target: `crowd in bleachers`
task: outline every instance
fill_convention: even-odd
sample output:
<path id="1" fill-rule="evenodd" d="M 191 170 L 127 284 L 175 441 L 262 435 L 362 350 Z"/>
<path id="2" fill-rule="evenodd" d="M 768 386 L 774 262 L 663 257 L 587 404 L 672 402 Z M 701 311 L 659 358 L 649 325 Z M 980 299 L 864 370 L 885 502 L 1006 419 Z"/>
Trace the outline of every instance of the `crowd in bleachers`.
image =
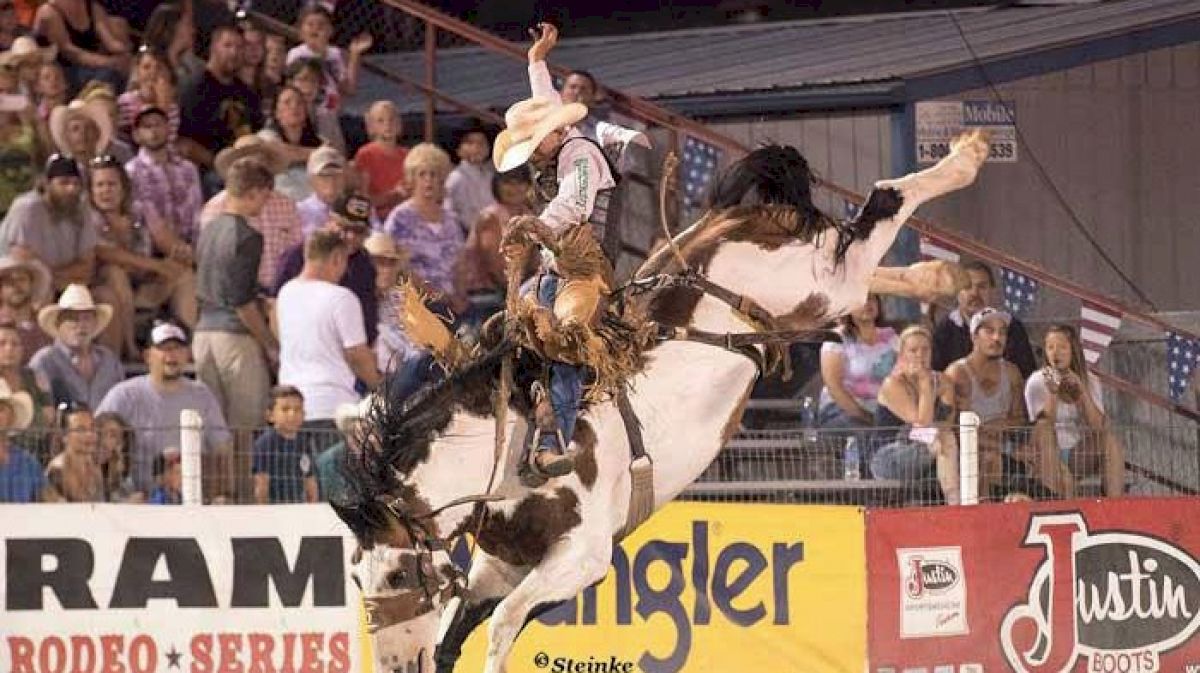
<path id="1" fill-rule="evenodd" d="M 405 147 L 401 117 L 392 101 L 376 101 L 364 114 L 367 142 L 354 145 L 341 113 L 344 100 L 355 93 L 362 56 L 373 46 L 370 35 L 355 36 L 345 49 L 332 45 L 334 14 L 320 3 L 304 7 L 296 24 L 302 43 L 290 45 L 245 19 L 217 27 L 199 41 L 192 2 L 132 3 L 124 14 L 97 0 L 47 0 L 21 25 L 13 0 L 0 0 L 0 384 L 0 501 L 180 501 L 179 412 L 195 408 L 203 418 L 207 498 L 213 501 L 297 502 L 325 497 L 339 488 L 335 459 L 346 451 L 364 394 L 391 372 L 400 386 L 415 387 L 434 374 L 429 356 L 410 345 L 398 323 L 396 284 L 401 275 L 430 295 L 461 330 L 472 331 L 503 305 L 505 282 L 499 244 L 502 222 L 530 211 L 528 175 L 520 170 L 496 175 L 490 160 L 491 130 L 475 122 L 459 129 L 447 150 L 429 142 Z M 1076 474 L 1102 471 L 1109 496 L 1124 489 L 1122 450 L 1106 427 L 1098 384 L 1087 372 L 1074 330 L 1057 326 L 1045 336 L 1046 367 L 1039 370 L 1021 321 L 993 308 L 995 283 L 987 266 L 974 265 L 956 308 L 934 325 L 897 328 L 886 320 L 877 297 L 841 322 L 842 342 L 824 346 L 819 426 L 851 437 L 875 427 L 901 427 L 884 440 L 862 434 L 862 475 L 884 479 L 918 479 L 932 473 L 947 503 L 958 500 L 956 411 L 973 410 L 982 417 L 981 470 L 989 480 L 1020 472 L 1030 495 L 1073 495 Z M 585 72 L 567 79 L 562 98 L 590 102 L 596 86 Z M 130 363 L 145 363 L 146 374 L 127 379 Z M 1032 421 L 1031 432 L 1011 431 Z"/>

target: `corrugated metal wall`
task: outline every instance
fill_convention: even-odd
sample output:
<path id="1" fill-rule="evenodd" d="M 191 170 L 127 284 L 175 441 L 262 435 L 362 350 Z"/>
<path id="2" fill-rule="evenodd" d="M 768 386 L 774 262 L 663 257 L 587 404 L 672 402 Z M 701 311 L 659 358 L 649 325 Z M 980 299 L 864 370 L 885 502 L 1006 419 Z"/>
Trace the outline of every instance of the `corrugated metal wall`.
<path id="1" fill-rule="evenodd" d="M 1162 310 L 1200 310 L 1194 271 L 1200 245 L 1200 48 L 1194 43 L 999 85 L 1002 98 L 1015 101 L 1018 125 L 1024 137 L 1018 164 L 987 164 L 975 188 L 926 207 L 922 214 L 1106 294 L 1133 302 L 1137 297 L 1079 231 L 1031 159 L 1036 154 L 1050 179 L 1078 218 L 1119 267 Z M 1047 292 L 1037 314 L 1075 317 L 1077 303 Z M 988 99 L 991 93 L 978 90 L 953 99 Z"/>

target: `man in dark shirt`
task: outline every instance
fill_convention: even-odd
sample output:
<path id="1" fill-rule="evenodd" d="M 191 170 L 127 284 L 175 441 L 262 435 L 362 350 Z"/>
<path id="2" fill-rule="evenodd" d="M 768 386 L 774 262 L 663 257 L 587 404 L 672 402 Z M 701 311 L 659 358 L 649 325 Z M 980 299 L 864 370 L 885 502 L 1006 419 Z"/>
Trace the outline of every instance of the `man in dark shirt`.
<path id="1" fill-rule="evenodd" d="M 958 308 L 950 313 L 939 322 L 934 330 L 932 349 L 932 368 L 943 372 L 951 363 L 964 357 L 972 351 L 973 343 L 968 327 L 971 318 L 975 313 L 992 304 L 995 286 L 993 272 L 984 262 L 970 261 L 962 265 L 970 280 L 970 284 L 958 293 Z M 1004 358 L 1017 366 L 1026 380 L 1037 368 L 1031 344 L 1025 326 L 1014 316 L 1009 323 Z"/>
<path id="2" fill-rule="evenodd" d="M 262 126 L 261 108 L 257 94 L 237 77 L 241 62 L 242 37 L 235 27 L 223 26 L 215 30 L 212 37 L 207 69 L 191 88 L 183 92 L 180 97 L 181 121 L 177 149 L 187 158 L 203 168 L 211 168 L 217 151 L 232 145 L 238 137 L 254 132 Z"/>
<path id="3" fill-rule="evenodd" d="M 336 200 L 326 226 L 327 230 L 338 232 L 346 242 L 351 252 L 346 270 L 338 284 L 357 295 L 362 308 L 368 344 L 374 344 L 378 329 L 378 307 L 375 293 L 376 273 L 369 254 L 362 248 L 369 231 L 369 219 L 371 211 L 371 203 L 368 197 L 348 191 Z M 284 284 L 298 275 L 304 266 L 303 242 L 285 251 L 281 258 L 273 288 L 273 295 L 277 295 Z"/>
<path id="4" fill-rule="evenodd" d="M 273 188 L 274 176 L 258 157 L 244 157 L 233 162 L 225 174 L 227 193 L 223 213 L 202 229 L 197 241 L 199 318 L 193 341 L 193 350 L 198 378 L 216 395 L 229 426 L 238 434 L 237 441 L 248 455 L 248 431 L 262 424 L 269 390 L 269 367 L 278 362 L 278 343 L 272 335 L 258 296 L 257 274 L 263 247 L 263 236 L 248 224 L 247 218 L 257 217 Z M 250 470 L 238 474 L 248 480 Z"/>

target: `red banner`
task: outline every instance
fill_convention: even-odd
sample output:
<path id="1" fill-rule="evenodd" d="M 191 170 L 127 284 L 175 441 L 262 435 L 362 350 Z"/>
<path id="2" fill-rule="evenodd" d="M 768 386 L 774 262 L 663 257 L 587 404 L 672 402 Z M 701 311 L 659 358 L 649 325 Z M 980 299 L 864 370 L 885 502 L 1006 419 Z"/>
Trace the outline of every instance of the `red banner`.
<path id="1" fill-rule="evenodd" d="M 1134 499 L 870 511 L 867 516 L 869 660 L 871 673 L 977 673 L 1007 671 L 1022 673 L 1200 673 L 1200 536 L 1200 499 Z"/>

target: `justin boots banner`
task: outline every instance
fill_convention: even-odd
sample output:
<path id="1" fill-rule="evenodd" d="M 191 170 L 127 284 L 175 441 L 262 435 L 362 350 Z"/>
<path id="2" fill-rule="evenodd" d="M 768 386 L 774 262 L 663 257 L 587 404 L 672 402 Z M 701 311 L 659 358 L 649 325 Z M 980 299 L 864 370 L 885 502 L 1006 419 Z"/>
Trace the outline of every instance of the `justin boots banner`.
<path id="1" fill-rule="evenodd" d="M 868 512 L 867 518 L 869 658 L 872 673 L 979 673 L 997 671 L 1025 673 L 1141 673 L 1200 671 L 1200 582 L 1200 500 L 1149 498 Z"/>

